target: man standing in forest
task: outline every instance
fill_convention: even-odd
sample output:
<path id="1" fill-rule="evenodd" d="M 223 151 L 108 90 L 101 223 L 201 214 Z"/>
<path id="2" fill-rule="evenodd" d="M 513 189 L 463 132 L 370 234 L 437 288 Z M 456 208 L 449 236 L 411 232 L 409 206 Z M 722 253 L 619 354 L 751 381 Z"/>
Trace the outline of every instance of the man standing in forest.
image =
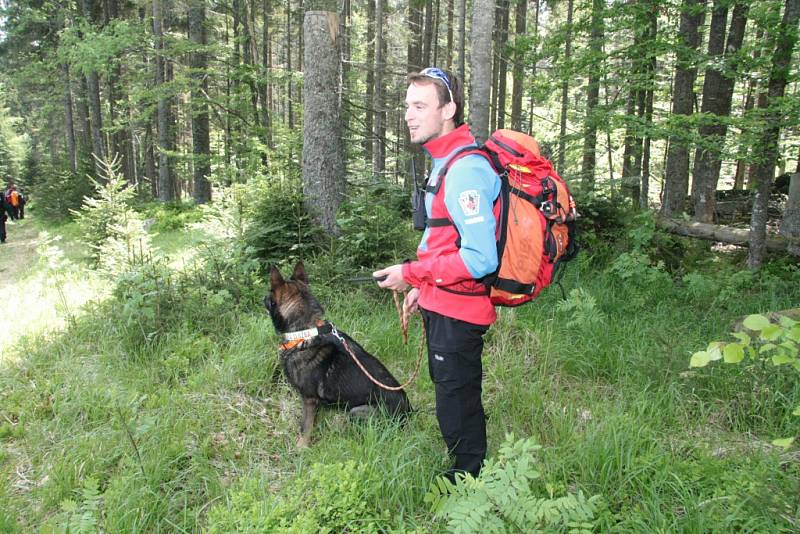
<path id="1" fill-rule="evenodd" d="M 495 203 L 501 188 L 500 180 L 487 160 L 479 154 L 469 154 L 453 158 L 460 150 L 477 146 L 468 126 L 463 123 L 463 92 L 460 80 L 452 74 L 437 68 L 431 67 L 408 76 L 405 117 L 412 143 L 421 144 L 432 160 L 432 168 L 427 183 L 424 206 L 426 218 L 426 227 L 417 251 L 417 260 L 391 266 L 373 273 L 375 277 L 386 277 L 378 286 L 397 291 L 412 288 L 405 297 L 404 313 L 421 310 L 427 337 L 429 372 L 435 387 L 437 419 L 449 452 L 454 456 L 454 464 L 444 475 L 452 481 L 458 473 L 479 474 L 487 450 L 485 414 L 481 401 L 483 336 L 497 317 L 486 287 L 478 280 L 495 271 L 498 264 L 495 232 L 497 216 Z"/>

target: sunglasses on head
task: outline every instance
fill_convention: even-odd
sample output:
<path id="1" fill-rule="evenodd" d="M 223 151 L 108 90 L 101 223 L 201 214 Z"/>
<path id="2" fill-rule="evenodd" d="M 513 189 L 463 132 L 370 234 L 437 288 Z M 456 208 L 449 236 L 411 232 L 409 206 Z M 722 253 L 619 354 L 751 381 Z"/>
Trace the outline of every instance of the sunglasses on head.
<path id="1" fill-rule="evenodd" d="M 450 102 L 454 102 L 452 90 L 449 78 L 447 74 L 442 70 L 438 68 L 434 67 L 428 67 L 419 72 L 420 74 L 425 76 L 431 78 L 442 81 L 446 87 L 450 98 Z"/>

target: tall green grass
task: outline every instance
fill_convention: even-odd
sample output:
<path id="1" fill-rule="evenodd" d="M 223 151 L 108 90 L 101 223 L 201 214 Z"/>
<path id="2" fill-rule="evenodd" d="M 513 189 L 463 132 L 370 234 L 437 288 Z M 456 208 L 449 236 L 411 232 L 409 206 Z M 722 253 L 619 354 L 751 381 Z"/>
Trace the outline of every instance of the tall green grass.
<path id="1" fill-rule="evenodd" d="M 282 376 L 277 358 L 278 338 L 256 296 L 266 289 L 261 280 L 238 300 L 223 288 L 179 286 L 161 328 L 148 337 L 128 323 L 117 297 L 90 303 L 59 331 L 31 335 L 10 347 L 0 372 L 0 530 L 10 532 L 59 532 L 82 522 L 109 532 L 257 531 L 266 525 L 286 531 L 327 524 L 336 532 L 435 532 L 447 530 L 443 520 L 434 516 L 424 498 L 437 474 L 449 466 L 434 414 L 434 393 L 425 364 L 408 394 L 416 412 L 404 425 L 381 416 L 357 421 L 334 409 L 321 410 L 310 449 L 295 448 L 301 403 Z M 800 275 L 795 267 L 779 264 L 759 274 L 742 274 L 727 259 L 680 274 L 631 258 L 611 269 L 587 253 L 569 269 L 563 283 L 570 297 L 563 303 L 557 288 L 548 289 L 533 305 L 504 310 L 486 338 L 484 393 L 491 457 L 509 432 L 541 443 L 534 489 L 544 498 L 578 492 L 601 496 L 605 505 L 596 529 L 603 532 L 790 532 L 798 530 L 800 475 L 796 452 L 784 452 L 769 445 L 771 437 L 797 434 L 800 427 L 784 410 L 800 399 L 798 385 L 761 369 L 688 369 L 690 353 L 725 335 L 737 319 L 747 313 L 792 307 L 800 300 Z M 420 332 L 418 322 L 412 321 L 409 344 L 403 345 L 391 296 L 371 286 L 326 285 L 311 265 L 312 284 L 331 321 L 381 358 L 401 382 L 413 372 Z M 180 255 L 186 232 L 164 230 L 161 239 Z M 78 259 L 65 273 L 67 282 L 87 276 Z M 33 281 L 44 272 L 41 266 L 27 278 Z"/>

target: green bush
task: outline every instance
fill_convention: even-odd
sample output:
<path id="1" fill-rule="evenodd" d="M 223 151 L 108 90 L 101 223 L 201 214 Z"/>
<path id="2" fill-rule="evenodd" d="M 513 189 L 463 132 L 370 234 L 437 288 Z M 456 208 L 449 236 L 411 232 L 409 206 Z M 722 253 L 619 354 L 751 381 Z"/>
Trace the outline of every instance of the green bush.
<path id="1" fill-rule="evenodd" d="M 459 479 L 453 485 L 444 478 L 439 478 L 426 497 L 436 515 L 447 520 L 447 530 L 455 533 L 554 532 L 589 533 L 595 530 L 599 513 L 604 507 L 602 497 L 597 495 L 588 498 L 580 491 L 559 497 L 536 493 L 533 482 L 542 477 L 536 466 L 541 464 L 535 453 L 542 448 L 534 443 L 531 438 L 516 440 L 509 434 L 498 452 L 497 458 L 487 460 L 478 479 L 469 476 Z"/>
<path id="2" fill-rule="evenodd" d="M 135 207 L 145 219 L 155 219 L 155 222 L 149 227 L 150 231 L 156 232 L 180 230 L 186 227 L 190 224 L 199 222 L 202 219 L 203 213 L 193 202 L 176 202 L 154 202 Z"/>
<path id="3" fill-rule="evenodd" d="M 303 194 L 298 182 L 293 182 L 288 184 L 261 179 L 252 181 L 242 193 L 247 202 L 243 207 L 246 224 L 243 237 L 249 256 L 256 259 L 264 266 L 289 263 L 311 257 L 321 249 L 323 232 L 306 212 L 303 203 Z"/>
<path id="4" fill-rule="evenodd" d="M 88 175 L 81 173 L 73 173 L 67 169 L 57 169 L 52 167 L 44 166 L 42 175 L 38 177 L 35 188 L 31 193 L 31 203 L 30 208 L 35 209 L 36 214 L 51 221 L 61 221 L 71 218 L 74 210 L 80 207 L 84 198 L 93 194 L 94 190 L 91 179 Z"/>
<path id="5" fill-rule="evenodd" d="M 786 370 L 795 375 L 800 371 L 800 323 L 783 315 L 773 324 L 766 315 L 754 314 L 745 318 L 742 324 L 745 330 L 731 334 L 738 341 L 726 342 L 711 342 L 706 350 L 694 352 L 690 360 L 690 367 L 705 367 L 711 362 L 720 360 L 728 364 L 741 364 L 751 368 L 763 368 L 768 361 L 776 371 Z M 788 447 L 794 442 L 794 437 L 775 439 L 773 445 Z M 794 416 L 800 416 L 800 404 L 791 411 Z"/>
<path id="6" fill-rule="evenodd" d="M 130 205 L 135 195 L 135 191 L 133 187 L 127 184 L 123 176 L 116 171 L 113 163 L 104 163 L 105 177 L 104 183 L 91 180 L 95 188 L 95 196 L 86 196 L 80 209 L 73 212 L 82 231 L 84 240 L 91 248 L 93 257 L 99 260 L 103 257 L 102 247 L 111 239 L 127 241 L 127 237 L 133 232 L 143 233 L 141 220 L 138 214 L 131 209 Z"/>
<path id="7" fill-rule="evenodd" d="M 410 215 L 402 207 L 409 204 L 406 193 L 399 189 L 380 186 L 365 190 L 361 196 L 351 199 L 340 207 L 337 222 L 342 233 L 336 240 L 333 249 L 338 262 L 346 265 L 353 269 L 360 269 L 366 267 L 378 267 L 413 253 L 416 240 L 419 236 L 410 232 Z"/>

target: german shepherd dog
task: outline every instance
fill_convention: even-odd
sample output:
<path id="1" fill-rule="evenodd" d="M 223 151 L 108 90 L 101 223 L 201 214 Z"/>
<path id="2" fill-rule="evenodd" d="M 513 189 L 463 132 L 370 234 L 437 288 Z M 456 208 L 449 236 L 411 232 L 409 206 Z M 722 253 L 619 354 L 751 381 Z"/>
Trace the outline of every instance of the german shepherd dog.
<path id="1" fill-rule="evenodd" d="M 349 410 L 352 415 L 366 415 L 376 406 L 383 406 L 390 414 L 403 417 L 412 410 L 405 391 L 389 391 L 375 385 L 358 367 L 336 334 L 346 341 L 346 345 L 375 379 L 388 386 L 397 387 L 398 383 L 381 362 L 343 332 L 337 332 L 330 324 L 323 320 L 324 310 L 311 292 L 303 263 L 298 262 L 289 281 L 285 280 L 277 268 L 272 267 L 270 276 L 271 288 L 264 301 L 276 331 L 286 339 L 279 352 L 280 360 L 287 380 L 301 395 L 303 402 L 303 416 L 297 445 L 304 448 L 309 445 L 318 404 L 339 406 Z"/>

